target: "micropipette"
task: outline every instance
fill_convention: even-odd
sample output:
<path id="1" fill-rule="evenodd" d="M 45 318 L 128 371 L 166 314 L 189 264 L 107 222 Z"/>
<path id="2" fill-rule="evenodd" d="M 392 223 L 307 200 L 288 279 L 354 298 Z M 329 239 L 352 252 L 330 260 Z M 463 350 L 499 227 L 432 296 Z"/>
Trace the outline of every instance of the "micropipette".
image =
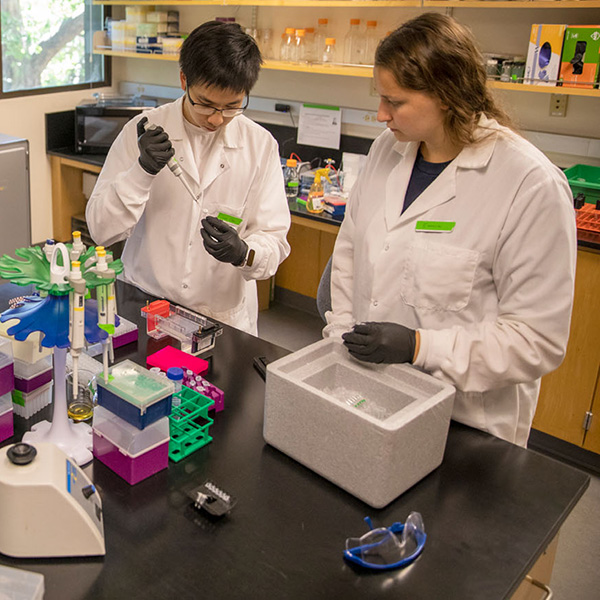
<path id="1" fill-rule="evenodd" d="M 114 334 L 114 318 L 112 323 L 109 321 L 108 296 L 108 285 L 98 285 L 96 289 L 97 304 L 98 310 L 98 326 L 103 329 L 107 330 L 111 324 L 113 325 L 112 330 Z M 98 274 L 109 271 L 106 261 L 106 252 L 103 247 L 96 247 L 97 262 L 96 267 Z M 104 381 L 108 384 L 108 356 L 110 336 L 102 342 L 103 350 L 103 361 Z"/>
<path id="2" fill-rule="evenodd" d="M 86 283 L 82 276 L 79 261 L 73 261 L 69 281 L 73 288 L 71 312 L 71 332 L 70 330 L 71 353 L 73 364 L 73 373 L 72 377 L 73 391 L 73 398 L 76 399 L 78 395 L 78 360 L 85 343 L 84 336 L 84 299 L 86 292 Z"/>
<path id="3" fill-rule="evenodd" d="M 194 201 L 198 201 L 196 195 L 190 186 L 179 164 L 175 158 L 171 157 L 167 163 L 167 165 L 170 170 L 179 180 L 185 188 Z M 157 125 L 152 123 L 146 123 L 146 130 L 152 130 L 157 128 Z"/>
<path id="4" fill-rule="evenodd" d="M 73 239 L 72 248 L 70 253 L 70 257 L 71 261 L 78 261 L 80 256 L 85 252 L 86 248 L 81 239 L 81 231 L 73 231 L 72 234 Z"/>

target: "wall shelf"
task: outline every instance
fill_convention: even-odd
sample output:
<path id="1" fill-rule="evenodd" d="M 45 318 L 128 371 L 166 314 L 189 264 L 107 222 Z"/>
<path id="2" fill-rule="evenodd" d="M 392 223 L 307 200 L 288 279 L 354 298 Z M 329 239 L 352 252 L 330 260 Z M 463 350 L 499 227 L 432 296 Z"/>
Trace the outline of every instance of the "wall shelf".
<path id="1" fill-rule="evenodd" d="M 469 8 L 600 8 L 600 0 L 145 0 L 140 2 L 133 2 L 136 5 L 175 6 L 246 6 L 283 7 L 364 7 L 370 8 L 393 7 L 444 7 Z M 93 0 L 94 5 L 123 6 L 132 4 L 132 0 Z"/>
<path id="2" fill-rule="evenodd" d="M 552 94 L 592 97 L 600 99 L 600 89 L 571 88 L 555 86 L 548 86 L 534 85 L 519 83 L 496 81 L 490 81 L 489 83 L 492 88 L 503 90 Z"/>
<path id="3" fill-rule="evenodd" d="M 275 7 L 283 8 L 288 7 L 370 7 L 374 8 L 391 7 L 422 7 L 422 0 L 161 0 L 145 0 L 140 2 L 129 0 L 93 0 L 93 4 L 110 6 L 123 5 L 186 6 L 207 6 L 211 5 L 228 6 L 252 6 Z"/>
<path id="4" fill-rule="evenodd" d="M 424 7 L 481 8 L 564 8 L 600 8 L 600 0 L 423 0 L 422 5 Z"/>
<path id="5" fill-rule="evenodd" d="M 372 66 L 358 66 L 338 64 L 329 65 L 317 64 L 297 64 L 274 60 L 265 60 L 263 68 L 269 70 L 300 72 L 315 74 L 342 75 L 346 76 L 368 78 L 372 78 Z M 586 89 L 532 85 L 519 83 L 495 81 L 489 81 L 489 85 L 493 88 L 502 90 L 541 93 L 547 93 L 600 98 L 600 89 Z M 156 54 L 151 55 L 124 51 L 117 51 L 101 48 L 95 48 L 94 53 L 113 57 L 132 58 L 137 58 L 149 60 L 178 61 L 178 54 L 168 54 L 164 55 Z"/>

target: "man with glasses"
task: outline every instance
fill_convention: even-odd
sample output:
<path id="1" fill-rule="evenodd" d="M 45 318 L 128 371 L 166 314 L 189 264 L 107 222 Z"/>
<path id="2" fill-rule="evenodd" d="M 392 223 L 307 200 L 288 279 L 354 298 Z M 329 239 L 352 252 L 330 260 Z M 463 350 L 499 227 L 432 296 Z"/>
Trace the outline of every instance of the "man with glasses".
<path id="1" fill-rule="evenodd" d="M 241 114 L 248 105 L 248 96 L 257 80 L 262 60 L 256 42 L 236 24 L 212 21 L 199 26 L 185 40 L 180 53 L 180 84 L 185 93 L 177 100 L 154 109 L 128 123 L 113 144 L 86 209 L 86 219 L 94 242 L 107 246 L 125 238 L 123 278 L 143 290 L 256 335 L 258 308 L 256 280 L 271 278 L 290 250 L 286 237 L 290 222 L 277 143 L 266 130 Z"/>

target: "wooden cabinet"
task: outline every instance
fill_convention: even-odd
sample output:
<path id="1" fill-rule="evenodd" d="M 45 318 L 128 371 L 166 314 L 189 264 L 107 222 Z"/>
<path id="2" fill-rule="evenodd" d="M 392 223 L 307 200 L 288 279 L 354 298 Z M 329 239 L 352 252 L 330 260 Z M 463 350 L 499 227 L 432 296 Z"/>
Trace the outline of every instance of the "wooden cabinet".
<path id="1" fill-rule="evenodd" d="M 541 393 L 533 423 L 535 429 L 589 450 L 600 453 L 600 392 L 598 388 L 600 373 L 600 252 L 581 247 L 578 252 L 574 306 L 572 315 L 570 336 L 565 359 L 559 368 L 542 379 Z"/>
<path id="2" fill-rule="evenodd" d="M 331 255 L 339 229 L 339 225 L 325 223 L 298 216 L 292 214 L 292 223 L 287 238 L 291 248 L 290 254 L 280 266 L 275 277 L 275 285 L 310 298 L 316 298 L 320 277 Z"/>

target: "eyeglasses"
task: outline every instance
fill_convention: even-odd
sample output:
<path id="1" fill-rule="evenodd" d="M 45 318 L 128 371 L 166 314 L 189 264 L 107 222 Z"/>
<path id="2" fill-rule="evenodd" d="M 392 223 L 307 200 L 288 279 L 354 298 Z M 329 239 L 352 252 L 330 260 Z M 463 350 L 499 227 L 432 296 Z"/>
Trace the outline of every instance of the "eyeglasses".
<path id="1" fill-rule="evenodd" d="M 242 114 L 248 106 L 250 97 L 246 96 L 244 106 L 236 108 L 229 108 L 221 109 L 201 103 L 195 102 L 190 98 L 189 90 L 186 85 L 187 97 L 194 111 L 201 115 L 210 116 L 218 112 L 225 118 L 231 118 Z"/>
<path id="2" fill-rule="evenodd" d="M 424 547 L 426 539 L 422 517 L 419 512 L 411 512 L 408 517 L 405 524 L 397 522 L 393 523 L 391 527 L 374 529 L 369 517 L 364 518 L 371 530 L 360 538 L 347 538 L 344 558 L 363 567 L 379 570 L 384 570 L 403 567 L 414 561 L 421 553 Z"/>

